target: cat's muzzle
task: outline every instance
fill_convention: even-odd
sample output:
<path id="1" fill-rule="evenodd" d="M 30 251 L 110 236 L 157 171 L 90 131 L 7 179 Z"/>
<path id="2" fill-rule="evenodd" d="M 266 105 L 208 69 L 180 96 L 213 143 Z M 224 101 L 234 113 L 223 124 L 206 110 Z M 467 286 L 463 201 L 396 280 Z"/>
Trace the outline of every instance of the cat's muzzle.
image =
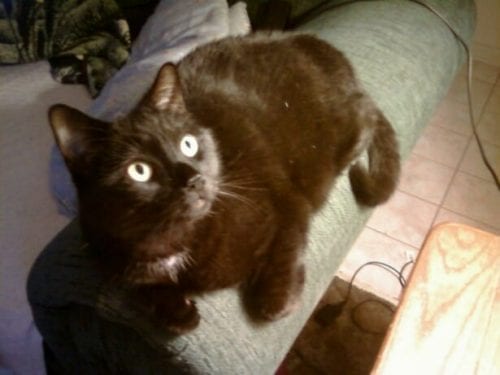
<path id="1" fill-rule="evenodd" d="M 197 219 L 203 216 L 209 212 L 215 197 L 215 191 L 214 184 L 201 175 L 196 175 L 189 180 L 185 189 L 185 202 L 188 208 L 187 213 L 188 218 L 193 219 Z"/>

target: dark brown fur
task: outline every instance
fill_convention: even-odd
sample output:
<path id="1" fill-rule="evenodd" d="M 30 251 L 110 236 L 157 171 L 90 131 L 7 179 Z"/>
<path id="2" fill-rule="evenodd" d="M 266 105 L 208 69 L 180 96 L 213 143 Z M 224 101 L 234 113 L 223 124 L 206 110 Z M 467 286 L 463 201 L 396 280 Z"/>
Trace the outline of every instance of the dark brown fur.
<path id="1" fill-rule="evenodd" d="M 394 132 L 383 115 L 358 85 L 349 63 L 339 51 L 312 36 L 276 34 L 270 35 L 257 34 L 252 36 L 226 39 L 198 48 L 175 66 L 167 64 L 161 69 L 151 90 L 128 116 L 110 124 L 91 119 L 76 110 L 60 105 L 51 108 L 50 117 L 56 139 L 78 188 L 82 229 L 90 242 L 122 279 L 135 287 L 136 295 L 171 332 L 182 333 L 194 328 L 200 320 L 195 305 L 188 297 L 195 294 L 237 285 L 241 286 L 248 311 L 256 320 L 274 320 L 288 313 L 298 301 L 304 280 L 304 268 L 299 258 L 306 242 L 310 217 L 324 202 L 336 177 L 367 148 L 370 158 L 368 170 L 356 163 L 349 173 L 355 196 L 362 205 L 376 205 L 386 200 L 394 190 L 399 172 L 399 160 Z M 153 176 L 146 184 L 127 179 L 126 168 L 138 160 L 152 166 Z M 195 158 L 187 159 L 176 149 L 181 136 L 194 133 L 202 148 Z M 176 264 L 171 268 L 160 262 L 170 260 Z"/>

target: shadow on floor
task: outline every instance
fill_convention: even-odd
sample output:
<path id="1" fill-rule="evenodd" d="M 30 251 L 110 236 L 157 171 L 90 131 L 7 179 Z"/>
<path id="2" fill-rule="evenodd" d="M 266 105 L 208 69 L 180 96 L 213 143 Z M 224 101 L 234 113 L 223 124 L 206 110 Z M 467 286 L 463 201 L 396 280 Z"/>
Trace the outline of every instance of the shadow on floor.
<path id="1" fill-rule="evenodd" d="M 286 374 L 291 375 L 325 374 L 332 375 L 368 375 L 374 364 L 388 327 L 393 317 L 394 306 L 379 298 L 355 287 L 352 288 L 349 298 L 341 310 L 332 306 L 343 301 L 347 293 L 348 283 L 336 277 L 318 305 L 314 315 L 308 322 L 294 344 L 286 359 Z M 330 304 L 328 308 L 324 306 Z"/>

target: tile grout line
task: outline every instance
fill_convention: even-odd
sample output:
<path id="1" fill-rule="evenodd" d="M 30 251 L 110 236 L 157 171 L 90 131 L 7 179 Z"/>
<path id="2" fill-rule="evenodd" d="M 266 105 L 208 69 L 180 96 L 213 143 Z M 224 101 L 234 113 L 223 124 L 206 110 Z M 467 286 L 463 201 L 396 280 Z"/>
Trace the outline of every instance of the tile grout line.
<path id="1" fill-rule="evenodd" d="M 484 117 L 486 113 L 486 108 L 491 98 L 492 98 L 494 89 L 497 84 L 500 84 L 500 73 L 498 73 L 495 82 L 486 99 L 485 102 L 476 122 L 476 132 L 478 133 L 478 137 L 481 143 L 491 147 L 500 148 L 498 145 L 488 142 L 487 140 L 481 139 L 481 136 L 479 134 L 479 126 Z M 487 182 L 494 183 L 494 181 L 487 179 L 483 177 L 477 176 L 467 172 L 459 169 L 460 173 L 466 174 L 469 176 L 475 177 L 482 180 Z M 466 147 L 466 151 L 468 150 L 472 143 L 475 143 L 478 148 L 477 142 L 474 135 L 474 131 L 472 131 L 470 138 Z M 458 169 L 463 161 L 463 157 L 458 164 Z M 481 156 L 480 158 L 481 162 L 484 166 L 484 162 Z M 472 125 L 469 119 L 469 125 L 472 126 Z M 491 175 L 490 178 L 494 178 Z M 493 165 L 491 166 L 495 169 Z"/>
<path id="2" fill-rule="evenodd" d="M 450 88 L 443 99 L 444 100 L 446 99 L 465 106 L 468 107 L 468 99 L 464 103 L 457 99 L 453 95 L 450 91 L 454 84 L 459 83 L 459 79 L 463 81 L 465 88 L 463 89 L 467 90 L 467 83 L 468 77 L 466 69 L 463 73 L 459 71 L 456 73 Z M 489 85 L 491 85 L 493 89 L 498 82 L 500 77 L 500 66 L 496 67 L 498 71 L 495 75 L 493 82 L 488 81 L 474 76 L 474 71 L 471 78 L 471 84 L 475 81 Z M 472 68 L 474 69 L 474 65 L 478 60 L 473 60 L 473 64 Z M 485 104 L 489 97 L 489 94 L 485 102 Z M 471 86 L 471 92 L 472 90 L 472 84 Z M 463 64 L 466 66 L 466 63 Z"/>
<path id="3" fill-rule="evenodd" d="M 489 100 L 493 94 L 495 87 L 500 81 L 500 70 L 496 75 L 494 82 L 490 82 L 484 81 L 474 76 L 474 71 L 471 78 L 471 94 L 472 98 L 474 97 L 473 92 L 473 82 L 475 81 L 490 85 L 492 85 L 483 103 L 479 106 L 480 112 L 479 110 L 480 115 L 477 119 L 476 123 L 478 124 L 481 119 L 483 113 Z M 454 97 L 452 93 L 448 92 L 444 99 L 449 99 L 456 103 L 464 105 L 469 112 L 469 106 L 467 94 L 467 74 L 461 78 L 465 79 L 465 85 L 464 89 L 466 92 L 466 98 L 465 103 Z M 475 110 L 474 105 L 472 105 L 472 109 Z M 468 120 L 469 124 L 470 126 L 470 120 Z M 455 79 L 458 77 L 456 75 Z"/>
<path id="4" fill-rule="evenodd" d="M 471 142 L 475 140 L 474 131 L 468 138 L 467 144 L 459 160 L 448 185 L 443 196 L 442 202 L 440 204 L 434 216 L 431 224 L 431 228 L 434 226 L 439 212 L 442 209 L 448 209 L 443 206 L 450 191 L 454 181 L 457 175 L 460 171 L 460 166 L 463 162 L 465 158 L 467 150 L 470 146 Z M 495 86 L 498 82 L 498 74 L 497 76 L 497 83 L 493 84 L 488 94 L 484 103 L 481 107 L 480 113 L 478 117 L 474 119 L 476 123 L 476 132 L 477 130 L 477 126 L 481 120 L 483 116 L 488 103 L 493 93 Z M 472 108 L 468 105 L 468 111 L 474 110 L 473 106 L 472 104 Z M 462 214 L 460 215 L 469 219 L 478 221 Z M 469 119 L 469 125 L 474 126 L 470 121 Z M 472 94 L 472 86 L 471 88 L 471 96 Z"/>
<path id="5" fill-rule="evenodd" d="M 427 160 L 435 163 L 439 165 L 447 168 L 453 170 L 457 167 L 456 166 L 454 167 L 448 165 L 443 163 L 444 162 L 434 160 L 429 157 L 428 156 L 413 152 L 413 150 L 410 152 L 412 153 Z M 466 136 L 462 134 L 463 137 L 467 138 L 471 136 Z M 440 128 L 443 129 L 445 128 Z"/>
<path id="6" fill-rule="evenodd" d="M 444 192 L 443 197 L 433 218 L 431 222 L 431 228 L 434 226 L 439 212 L 443 207 L 444 204 L 455 178 L 459 172 L 459 169 L 461 164 L 465 158 L 466 152 L 469 146 L 472 139 L 473 135 L 470 135 L 468 139 L 467 144 L 455 168 L 448 184 Z"/>
<path id="7" fill-rule="evenodd" d="M 455 134 L 455 135 L 459 135 L 465 137 L 467 137 L 471 135 L 469 134 L 465 134 L 455 130 L 454 129 L 445 127 L 437 124 L 436 124 L 431 125 L 431 126 L 439 128 L 439 129 L 449 131 Z M 444 118 L 444 116 L 436 115 L 439 117 Z"/>
<path id="8" fill-rule="evenodd" d="M 479 123 L 480 123 L 483 118 L 484 114 L 486 110 L 487 105 L 493 95 L 493 94 L 495 87 L 499 81 L 499 80 L 498 76 L 497 79 L 495 83 L 493 84 L 491 89 L 487 96 L 485 101 L 481 109 L 479 116 L 477 117 L 477 121 L 474 119 L 476 123 L 476 130 L 478 130 Z M 469 121 L 469 125 L 471 125 L 470 123 L 470 119 Z"/>
<path id="9" fill-rule="evenodd" d="M 442 200 L 444 199 L 444 194 L 443 197 L 439 203 L 433 202 L 425 198 L 419 196 L 414 193 L 405 191 L 400 187 L 398 187 L 397 191 L 401 192 L 412 197 L 429 204 L 433 204 L 431 205 L 436 206 L 439 208 L 439 205 L 442 204 Z M 449 181 L 448 184 L 450 183 Z"/>
<path id="10" fill-rule="evenodd" d="M 481 78 L 473 78 L 474 81 L 480 82 L 484 84 L 493 85 L 493 87 L 496 83 L 498 78 L 498 76 L 500 73 L 496 73 L 493 82 L 491 82 L 485 79 Z M 466 72 L 465 75 L 461 75 L 460 77 L 464 79 L 467 79 Z"/>
<path id="11" fill-rule="evenodd" d="M 399 187 L 395 190 L 405 194 L 417 199 L 423 202 L 430 204 L 434 206 L 438 206 L 442 203 L 431 202 L 433 201 L 428 200 L 425 198 L 420 197 L 413 193 L 404 191 Z"/>
<path id="12" fill-rule="evenodd" d="M 389 238 L 403 245 L 408 246 L 415 250 L 416 250 L 417 254 L 420 252 L 420 248 L 406 242 L 402 240 L 392 236 L 379 230 L 366 225 L 365 227 Z M 425 239 L 424 240 L 421 246 L 422 246 Z"/>
<path id="13" fill-rule="evenodd" d="M 495 88 L 495 86 L 500 84 L 500 71 L 497 73 L 497 77 L 495 83 L 493 85 L 494 87 L 492 88 Z M 499 68 L 500 69 L 500 65 Z"/>
<path id="14" fill-rule="evenodd" d="M 489 223 L 486 223 L 480 220 L 473 218 L 471 218 L 466 216 L 462 213 L 458 212 L 453 209 L 442 207 L 442 209 L 444 209 L 457 215 L 478 223 L 496 230 L 499 230 L 500 232 L 500 227 L 497 227 Z"/>
<path id="15" fill-rule="evenodd" d="M 464 174 L 470 177 L 476 178 L 482 181 L 482 182 L 486 182 L 491 184 L 495 184 L 495 183 L 492 179 L 489 179 L 485 177 L 475 175 L 467 171 L 461 170 L 459 168 L 458 173 Z M 481 163 L 484 165 L 482 158 L 481 159 Z M 475 140 L 471 140 L 472 142 Z M 491 176 L 489 177 L 491 178 Z"/>
<path id="16" fill-rule="evenodd" d="M 470 129 L 471 133 L 467 134 L 467 135 L 455 130 L 456 129 L 444 127 L 437 124 L 431 124 L 432 119 L 436 116 L 445 119 L 445 117 L 434 113 L 431 117 L 426 126 L 427 129 L 430 125 L 436 127 L 444 131 L 449 131 L 455 134 L 463 137 L 467 139 L 467 144 L 465 150 L 469 147 L 469 138 L 473 135 L 473 131 L 471 127 L 470 119 L 466 120 Z M 486 107 L 490 99 L 493 95 L 494 88 L 500 81 L 500 72 L 499 72 L 493 83 L 481 81 L 481 82 L 490 84 L 491 88 L 488 93 L 483 103 L 479 107 L 480 111 L 478 112 L 480 113 L 479 117 L 474 119 L 477 126 L 482 119 L 485 112 Z M 464 105 L 467 111 L 468 116 L 470 109 L 468 103 L 463 103 L 455 98 L 448 92 L 446 96 L 441 100 L 438 106 L 442 104 L 446 100 L 450 100 L 457 104 Z M 452 169 L 454 168 L 441 162 L 433 160 L 426 156 L 415 153 L 416 155 L 421 156 L 427 159 Z M 488 142 L 486 142 L 490 145 L 497 146 Z M 472 80 L 479 80 L 476 78 L 472 78 Z M 411 152 L 413 154 L 413 148 Z M 474 106 L 472 108 L 474 111 Z M 465 89 L 467 90 L 467 86 Z M 476 129 L 478 128 L 476 125 Z M 472 92 L 472 86 L 471 89 Z"/>
<path id="17" fill-rule="evenodd" d="M 472 64 L 473 62 L 473 70 L 475 64 L 480 63 L 487 65 L 494 68 L 497 72 L 495 74 L 495 78 L 493 83 L 478 77 L 474 78 L 475 79 L 484 83 L 496 84 L 498 78 L 500 74 L 500 65 L 494 65 L 484 61 L 477 59 L 473 59 Z M 461 77 L 467 79 L 467 69 L 462 70 L 464 71 L 459 71 L 458 74 Z M 462 66 L 467 67 L 466 62 Z"/>

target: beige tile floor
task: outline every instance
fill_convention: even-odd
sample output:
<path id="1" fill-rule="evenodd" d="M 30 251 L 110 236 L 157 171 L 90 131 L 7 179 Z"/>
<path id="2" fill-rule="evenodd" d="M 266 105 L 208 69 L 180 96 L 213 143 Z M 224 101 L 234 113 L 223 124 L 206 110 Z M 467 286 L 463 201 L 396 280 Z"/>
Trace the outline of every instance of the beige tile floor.
<path id="1" fill-rule="evenodd" d="M 398 189 L 389 202 L 377 208 L 339 270 L 338 276 L 348 281 L 359 266 L 369 261 L 383 261 L 399 269 L 407 261 L 416 257 L 430 229 L 436 224 L 447 221 L 454 221 L 474 226 L 500 235 L 500 194 L 482 160 L 469 123 L 466 90 L 465 66 L 455 79 L 447 95 L 438 107 L 433 117 L 405 163 Z M 474 113 L 478 126 L 478 131 L 488 157 L 498 174 L 500 174 L 500 62 L 496 67 L 476 60 L 474 67 L 472 90 Z M 365 267 L 356 278 L 356 285 L 395 303 L 399 300 L 401 289 L 397 279 L 385 271 L 374 267 Z"/>

